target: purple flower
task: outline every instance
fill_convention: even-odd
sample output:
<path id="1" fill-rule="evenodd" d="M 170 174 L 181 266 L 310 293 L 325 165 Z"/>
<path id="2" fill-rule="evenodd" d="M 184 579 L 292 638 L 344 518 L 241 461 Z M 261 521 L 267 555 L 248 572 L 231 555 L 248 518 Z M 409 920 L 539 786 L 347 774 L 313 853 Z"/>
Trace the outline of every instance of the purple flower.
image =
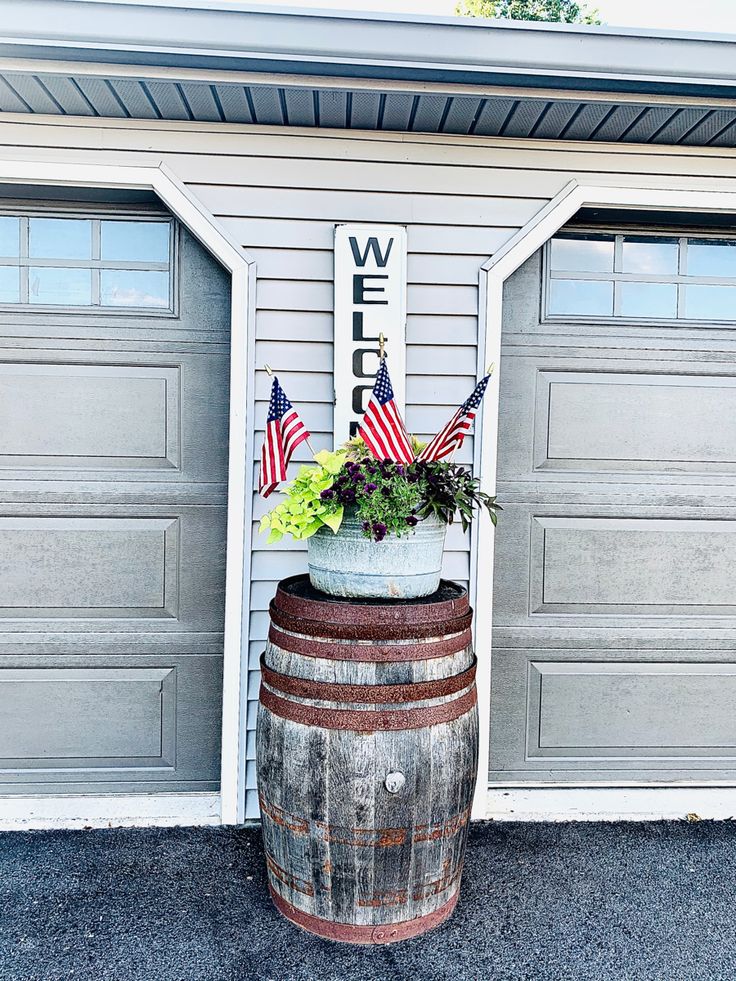
<path id="1" fill-rule="evenodd" d="M 366 520 L 362 522 L 362 529 L 364 532 L 368 532 L 370 530 L 371 526 L 370 522 Z"/>
<path id="2" fill-rule="evenodd" d="M 358 470 L 354 470 L 351 476 L 352 483 L 365 482 L 365 476 Z"/>
<path id="3" fill-rule="evenodd" d="M 323 490 L 320 494 L 320 498 L 323 500 L 327 500 L 331 499 L 334 495 L 334 490 L 330 488 Z"/>
<path id="4" fill-rule="evenodd" d="M 340 498 L 341 502 L 345 505 L 354 504 L 356 497 L 355 492 L 350 486 L 341 491 Z"/>
<path id="5" fill-rule="evenodd" d="M 418 523 L 418 518 L 414 515 L 410 515 L 405 518 L 407 524 L 411 527 L 415 527 Z"/>
<path id="6" fill-rule="evenodd" d="M 419 481 L 419 475 L 415 473 L 410 473 L 407 477 L 407 481 L 413 484 Z"/>
<path id="7" fill-rule="evenodd" d="M 375 541 L 378 542 L 382 541 L 385 536 L 387 532 L 387 528 L 385 524 L 381 522 L 374 522 L 372 528 Z"/>
<path id="8" fill-rule="evenodd" d="M 397 463 L 395 470 L 396 474 L 400 476 L 404 476 L 405 469 L 403 465 L 398 465 Z"/>
<path id="9" fill-rule="evenodd" d="M 369 495 L 373 493 L 377 488 L 377 484 L 370 482 L 364 485 L 364 490 L 365 494 Z"/>

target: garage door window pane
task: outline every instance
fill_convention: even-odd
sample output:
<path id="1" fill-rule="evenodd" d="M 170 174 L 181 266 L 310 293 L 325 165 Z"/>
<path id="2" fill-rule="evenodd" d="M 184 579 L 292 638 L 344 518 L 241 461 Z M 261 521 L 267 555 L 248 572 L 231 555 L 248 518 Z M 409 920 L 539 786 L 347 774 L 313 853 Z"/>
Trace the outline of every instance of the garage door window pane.
<path id="1" fill-rule="evenodd" d="M 9 303 L 18 303 L 20 298 L 20 270 L 16 267 L 0 266 L 0 303 L 4 304 Z"/>
<path id="2" fill-rule="evenodd" d="M 613 284 L 609 282 L 555 279 L 551 281 L 549 309 L 552 315 L 575 315 L 608 316 L 612 315 L 613 309 Z"/>
<path id="3" fill-rule="evenodd" d="M 165 272 L 147 271 L 101 270 L 101 302 L 103 306 L 159 308 L 167 308 L 170 302 L 169 295 L 169 274 Z"/>
<path id="4" fill-rule="evenodd" d="M 687 251 L 687 276 L 716 277 L 736 277 L 736 242 L 711 242 L 691 240 L 688 244 Z"/>
<path id="5" fill-rule="evenodd" d="M 32 304 L 75 306 L 89 306 L 92 301 L 92 273 L 90 269 L 51 267 L 32 267 L 29 271 L 29 299 Z"/>
<path id="6" fill-rule="evenodd" d="M 92 221 L 82 219 L 37 218 L 31 218 L 29 224 L 29 254 L 31 258 L 84 260 L 92 258 Z"/>
<path id="7" fill-rule="evenodd" d="M 625 238 L 623 242 L 622 259 L 622 271 L 626 273 L 633 273 L 647 275 L 676 275 L 678 271 L 678 259 L 679 247 L 676 241 L 647 241 Z"/>
<path id="8" fill-rule="evenodd" d="M 20 244 L 20 222 L 19 218 L 13 217 L 0 217 L 0 257 L 15 258 L 19 256 Z"/>
<path id="9" fill-rule="evenodd" d="M 166 222 L 102 220 L 101 225 L 101 259 L 107 261 L 131 260 L 138 262 L 169 262 L 170 223 Z"/>
<path id="10" fill-rule="evenodd" d="M 551 268 L 557 271 L 588 272 L 613 272 L 614 244 L 613 239 L 605 240 L 592 237 L 590 238 L 561 238 L 553 239 L 551 245 Z"/>
<path id="11" fill-rule="evenodd" d="M 620 287 L 620 314 L 625 317 L 639 318 L 670 319 L 677 316 L 677 289 L 675 285 L 653 283 L 621 282 Z"/>
<path id="12" fill-rule="evenodd" d="M 689 319 L 708 320 L 736 320 L 736 286 L 715 286 L 699 285 L 685 287 L 685 316 Z"/>
<path id="13" fill-rule="evenodd" d="M 578 316 L 587 315 L 591 317 L 610 317 L 613 312 L 613 283 L 600 283 L 593 281 L 566 279 L 553 279 L 550 284 L 549 312 L 555 316 Z"/>

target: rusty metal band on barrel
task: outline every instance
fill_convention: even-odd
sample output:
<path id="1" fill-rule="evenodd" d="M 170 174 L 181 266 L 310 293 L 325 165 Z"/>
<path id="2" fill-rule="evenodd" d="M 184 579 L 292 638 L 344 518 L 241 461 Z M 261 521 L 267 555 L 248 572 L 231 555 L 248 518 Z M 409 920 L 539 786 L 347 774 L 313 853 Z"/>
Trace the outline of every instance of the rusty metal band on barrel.
<path id="1" fill-rule="evenodd" d="M 286 694 L 302 698 L 346 703 L 397 704 L 437 698 L 454 694 L 468 687 L 475 679 L 477 660 L 474 656 L 471 666 L 463 672 L 443 678 L 420 682 L 385 684 L 366 684 L 362 685 L 326 682 L 287 675 L 269 668 L 262 653 L 260 661 L 261 677 L 268 686 Z"/>
<path id="2" fill-rule="evenodd" d="M 309 636 L 350 640 L 400 640 L 411 639 L 437 638 L 462 632 L 470 627 L 472 622 L 472 610 L 458 617 L 443 621 L 407 625 L 401 622 L 368 624 L 359 622 L 349 623 L 339 623 L 312 620 L 286 613 L 279 609 L 272 600 L 269 611 L 271 622 L 285 630 Z"/>
<path id="3" fill-rule="evenodd" d="M 436 622 L 456 618 L 467 613 L 469 609 L 467 589 L 455 599 L 432 602 L 391 601 L 387 603 L 375 602 L 363 603 L 347 600 L 341 601 L 331 597 L 315 599 L 294 595 L 285 587 L 306 576 L 294 576 L 279 584 L 274 602 L 276 607 L 285 613 L 321 622 L 353 624 L 357 623 L 368 624 L 398 622 L 404 624 Z"/>
<path id="4" fill-rule="evenodd" d="M 287 919 L 306 930 L 327 939 L 362 944 L 383 944 L 405 940 L 420 935 L 438 925 L 451 915 L 458 899 L 458 890 L 454 893 L 446 903 L 433 912 L 406 921 L 376 925 L 356 925 L 331 921 L 305 912 L 295 907 L 277 893 L 269 882 L 269 890 L 275 906 Z"/>
<path id="5" fill-rule="evenodd" d="M 463 650 L 472 644 L 472 634 L 469 627 L 457 634 L 432 641 L 405 644 L 383 645 L 379 643 L 365 644 L 344 644 L 285 633 L 272 623 L 269 632 L 269 641 L 281 649 L 289 652 L 316 658 L 363 662 L 414 661 L 426 660 L 451 655 Z"/>
<path id="6" fill-rule="evenodd" d="M 322 708 L 288 700 L 272 692 L 262 683 L 260 688 L 259 699 L 262 706 L 279 717 L 304 725 L 337 730 L 361 732 L 409 730 L 453 721 L 470 711 L 477 703 L 477 690 L 474 682 L 472 688 L 457 698 L 436 705 L 404 709 L 361 710 Z"/>

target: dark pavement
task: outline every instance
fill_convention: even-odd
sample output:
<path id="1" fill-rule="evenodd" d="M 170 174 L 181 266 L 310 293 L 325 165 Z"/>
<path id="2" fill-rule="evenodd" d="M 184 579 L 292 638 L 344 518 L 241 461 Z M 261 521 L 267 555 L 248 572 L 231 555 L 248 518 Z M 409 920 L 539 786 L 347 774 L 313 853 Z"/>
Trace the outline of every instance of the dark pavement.
<path id="1" fill-rule="evenodd" d="M 685 823 L 643 824 L 488 824 L 472 827 L 460 903 L 452 920 L 425 937 L 392 947 L 358 948 L 325 942 L 301 932 L 278 916 L 267 897 L 259 832 L 255 829 L 169 829 L 15 833 L 0 835 L 0 980 L 11 981 L 356 981 L 528 979 L 631 981 L 717 981 L 736 978 L 736 823 Z"/>

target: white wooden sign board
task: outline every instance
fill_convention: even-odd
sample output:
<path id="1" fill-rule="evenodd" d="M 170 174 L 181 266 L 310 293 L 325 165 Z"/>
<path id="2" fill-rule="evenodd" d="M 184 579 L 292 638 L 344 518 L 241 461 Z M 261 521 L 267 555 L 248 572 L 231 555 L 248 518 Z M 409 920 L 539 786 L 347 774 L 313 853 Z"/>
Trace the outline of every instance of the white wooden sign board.
<path id="1" fill-rule="evenodd" d="M 379 362 L 379 335 L 382 331 L 386 339 L 387 364 L 396 400 L 403 416 L 405 404 L 406 344 L 407 241 L 405 226 L 385 224 L 347 224 L 335 226 L 334 275 L 334 436 L 336 448 L 355 432 L 370 397 Z"/>

